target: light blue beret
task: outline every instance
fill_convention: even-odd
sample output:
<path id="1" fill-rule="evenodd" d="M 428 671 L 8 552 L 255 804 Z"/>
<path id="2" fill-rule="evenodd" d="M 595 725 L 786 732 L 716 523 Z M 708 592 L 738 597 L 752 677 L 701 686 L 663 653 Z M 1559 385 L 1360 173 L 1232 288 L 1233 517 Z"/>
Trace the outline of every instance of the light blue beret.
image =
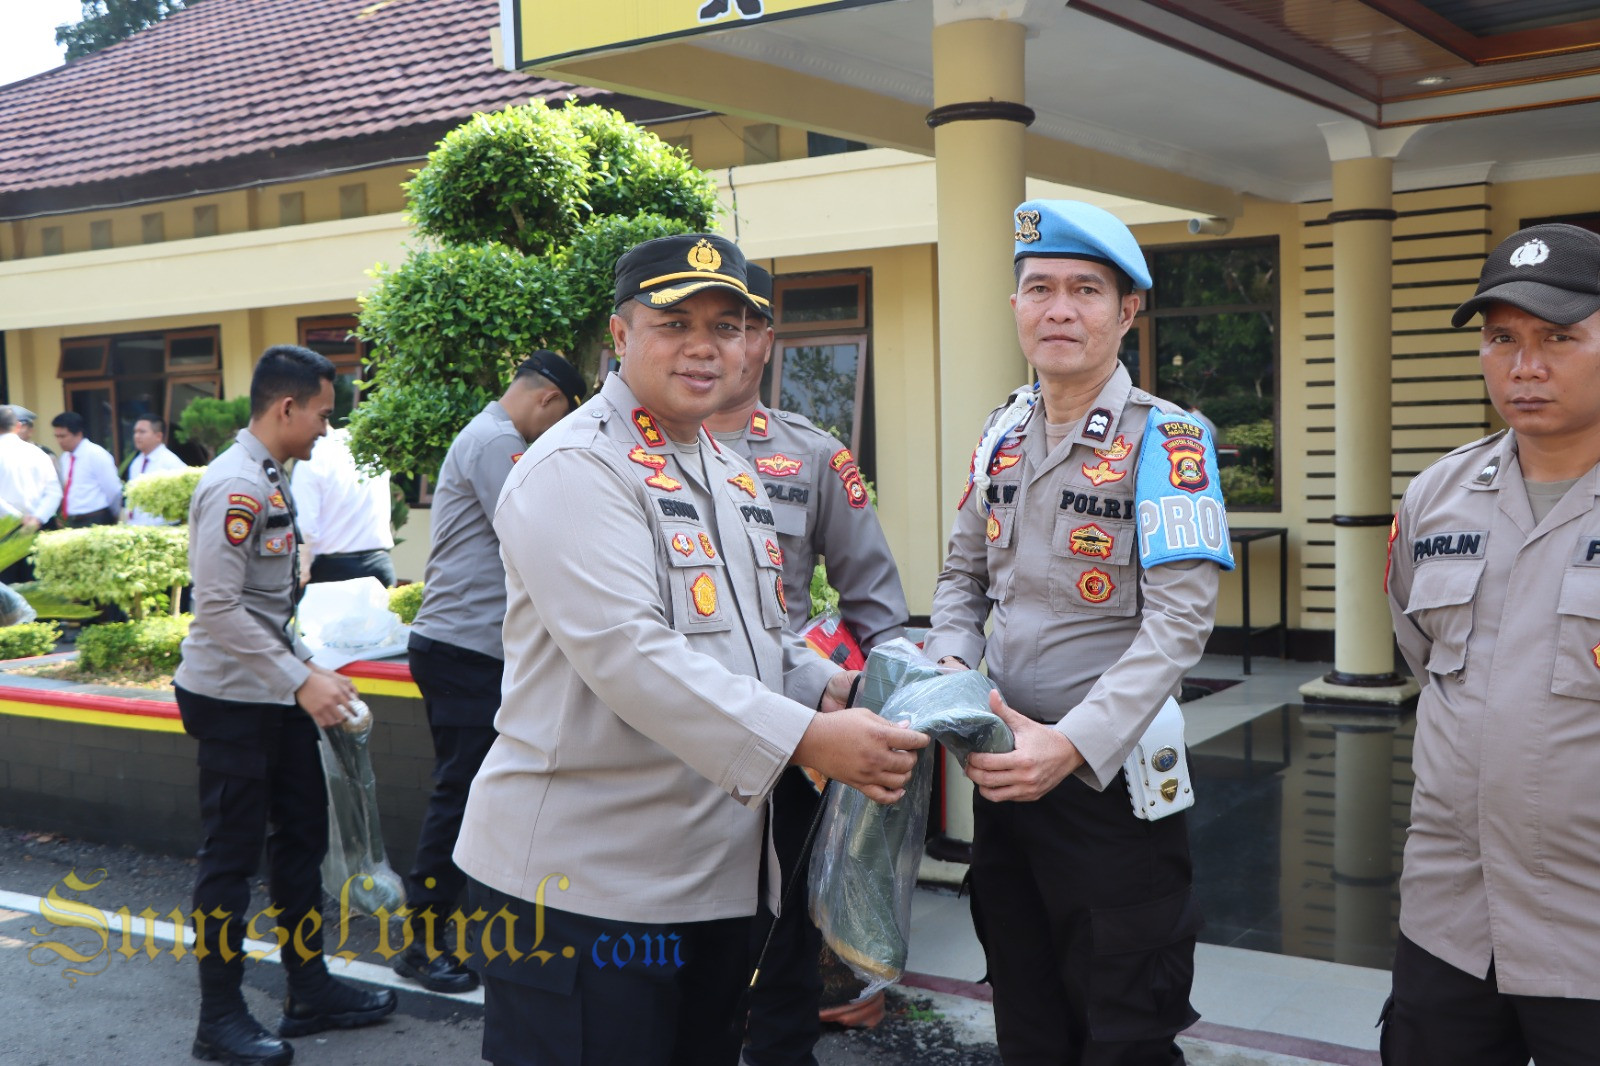
<path id="1" fill-rule="evenodd" d="M 1015 261 L 1025 257 L 1078 258 L 1102 262 L 1119 268 L 1129 276 L 1138 290 L 1149 290 L 1153 284 L 1145 259 L 1136 240 L 1125 224 L 1105 210 L 1082 201 L 1041 199 L 1024 202 L 1015 211 Z"/>

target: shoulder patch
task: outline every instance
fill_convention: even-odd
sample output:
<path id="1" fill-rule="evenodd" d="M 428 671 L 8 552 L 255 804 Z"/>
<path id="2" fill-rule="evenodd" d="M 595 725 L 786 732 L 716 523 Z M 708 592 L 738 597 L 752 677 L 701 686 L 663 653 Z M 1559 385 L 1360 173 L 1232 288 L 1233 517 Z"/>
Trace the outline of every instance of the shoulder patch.
<path id="1" fill-rule="evenodd" d="M 853 464 L 854 460 L 848 447 L 836 451 L 829 461 L 830 468 L 842 476 L 842 471 L 847 467 Z"/>
<path id="2" fill-rule="evenodd" d="M 262 508 L 262 504 L 255 497 L 241 493 L 230 494 L 228 501 L 230 505 L 244 508 L 255 514 L 259 514 Z"/>
<path id="3" fill-rule="evenodd" d="M 250 536 L 256 516 L 256 512 L 245 506 L 230 506 L 224 516 L 224 534 L 229 543 L 234 546 L 239 546 Z"/>

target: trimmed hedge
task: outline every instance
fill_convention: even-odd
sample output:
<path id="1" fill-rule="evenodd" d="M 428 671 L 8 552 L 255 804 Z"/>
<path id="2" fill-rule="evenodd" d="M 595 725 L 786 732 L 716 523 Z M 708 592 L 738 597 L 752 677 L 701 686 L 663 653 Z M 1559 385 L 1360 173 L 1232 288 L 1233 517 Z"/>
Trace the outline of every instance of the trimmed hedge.
<path id="1" fill-rule="evenodd" d="M 61 637 L 61 630 L 54 622 L 31 622 L 0 628 L 0 661 L 43 655 L 52 652 Z"/>
<path id="2" fill-rule="evenodd" d="M 413 623 L 422 603 L 424 586 L 421 582 L 398 586 L 389 591 L 389 609 L 399 617 L 403 623 L 409 625 Z"/>
<path id="3" fill-rule="evenodd" d="M 80 669 L 94 671 L 169 673 L 175 670 L 180 660 L 180 644 L 187 634 L 192 615 L 156 616 L 136 621 L 86 626 L 77 637 L 78 663 Z"/>

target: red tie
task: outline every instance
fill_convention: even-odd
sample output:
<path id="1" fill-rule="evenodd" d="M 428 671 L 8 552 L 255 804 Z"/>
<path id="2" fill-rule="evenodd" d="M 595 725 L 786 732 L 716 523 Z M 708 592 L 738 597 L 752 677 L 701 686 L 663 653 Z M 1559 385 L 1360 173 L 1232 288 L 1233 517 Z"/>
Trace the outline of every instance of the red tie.
<path id="1" fill-rule="evenodd" d="M 63 491 L 62 511 L 63 519 L 69 516 L 69 505 L 70 493 L 75 467 L 75 453 L 69 453 L 69 471 Z"/>
<path id="2" fill-rule="evenodd" d="M 141 466 L 141 474 L 147 472 L 148 464 L 148 453 L 143 458 Z"/>

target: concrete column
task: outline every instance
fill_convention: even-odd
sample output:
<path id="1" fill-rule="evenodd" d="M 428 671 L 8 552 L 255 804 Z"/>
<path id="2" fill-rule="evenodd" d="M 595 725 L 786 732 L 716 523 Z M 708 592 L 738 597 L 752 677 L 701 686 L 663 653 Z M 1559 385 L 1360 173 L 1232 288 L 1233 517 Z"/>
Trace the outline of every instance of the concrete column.
<path id="1" fill-rule="evenodd" d="M 1027 378 L 1027 367 L 1018 347 L 1014 318 L 1006 298 L 1013 289 L 1014 208 L 1024 199 L 1024 134 L 1034 115 L 1024 104 L 1024 25 L 996 18 L 971 18 L 936 25 L 933 31 L 934 108 L 927 120 L 935 130 L 938 243 L 939 354 L 938 366 L 939 458 L 938 478 L 942 541 L 948 535 L 970 457 L 987 412 Z M 946 762 L 946 836 L 957 841 L 971 840 L 971 786 L 952 759 Z"/>

